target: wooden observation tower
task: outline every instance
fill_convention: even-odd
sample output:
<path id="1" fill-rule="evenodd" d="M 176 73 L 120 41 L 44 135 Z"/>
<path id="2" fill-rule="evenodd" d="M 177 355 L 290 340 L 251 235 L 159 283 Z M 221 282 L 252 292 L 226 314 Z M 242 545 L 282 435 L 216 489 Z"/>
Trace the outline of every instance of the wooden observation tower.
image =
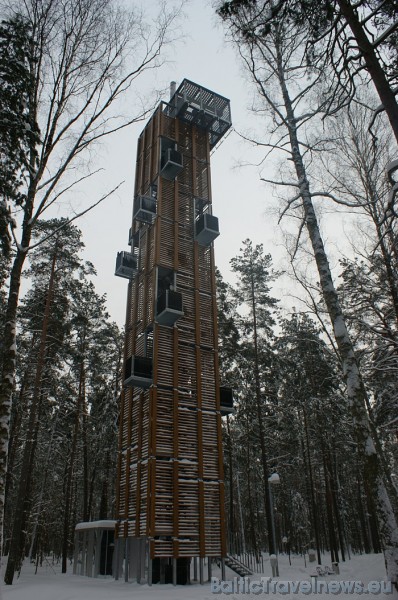
<path id="1" fill-rule="evenodd" d="M 219 235 L 218 220 L 212 213 L 210 170 L 210 152 L 231 126 L 230 100 L 185 79 L 176 91 L 173 87 L 170 101 L 159 105 L 138 139 L 132 228 L 129 237 L 130 251 L 118 253 L 115 274 L 129 279 L 127 303 L 124 382 L 121 406 L 117 492 L 116 535 L 120 543 L 126 539 L 126 578 L 150 583 L 159 581 L 183 583 L 189 580 L 189 562 L 194 558 L 203 582 L 203 558 L 226 556 L 221 416 L 232 410 L 232 393 L 226 388 L 220 388 L 217 347 L 217 318 L 213 240 Z"/>

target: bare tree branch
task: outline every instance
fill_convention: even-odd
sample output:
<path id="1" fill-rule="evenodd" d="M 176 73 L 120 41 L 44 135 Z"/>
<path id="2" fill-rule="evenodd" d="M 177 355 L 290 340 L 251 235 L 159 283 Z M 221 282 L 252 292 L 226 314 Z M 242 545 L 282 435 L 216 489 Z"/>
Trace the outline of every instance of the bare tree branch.
<path id="1" fill-rule="evenodd" d="M 82 211 L 70 218 L 65 220 L 62 226 L 52 232 L 49 236 L 45 237 L 38 242 L 30 245 L 29 249 L 31 250 L 36 248 L 61 231 L 66 226 L 82 216 L 83 216 L 101 203 L 117 191 L 124 182 L 123 180 L 116 186 L 111 190 L 104 195 L 98 200 Z"/>

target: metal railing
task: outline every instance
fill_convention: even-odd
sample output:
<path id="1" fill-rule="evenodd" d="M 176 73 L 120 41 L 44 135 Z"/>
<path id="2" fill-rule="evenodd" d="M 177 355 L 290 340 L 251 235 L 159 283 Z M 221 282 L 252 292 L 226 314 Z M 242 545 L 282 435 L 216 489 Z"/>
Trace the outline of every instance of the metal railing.
<path id="1" fill-rule="evenodd" d="M 254 553 L 244 552 L 239 553 L 229 552 L 230 556 L 235 559 L 241 563 L 246 567 L 253 573 L 264 573 L 264 559 L 262 555 L 255 555 Z"/>

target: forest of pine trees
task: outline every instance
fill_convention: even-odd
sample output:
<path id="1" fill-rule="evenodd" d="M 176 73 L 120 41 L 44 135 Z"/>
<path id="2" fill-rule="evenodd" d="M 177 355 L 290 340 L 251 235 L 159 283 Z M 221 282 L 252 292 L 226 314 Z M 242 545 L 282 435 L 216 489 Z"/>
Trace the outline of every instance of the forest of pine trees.
<path id="1" fill-rule="evenodd" d="M 278 472 L 281 484 L 273 489 L 276 542 L 278 552 L 302 553 L 314 548 L 319 554 L 330 550 L 334 561 L 344 560 L 353 553 L 382 551 L 375 506 L 368 502 L 360 467 L 361 459 L 352 429 L 339 356 L 309 312 L 283 312 L 271 292 L 279 274 L 273 270 L 271 256 L 247 239 L 230 265 L 237 282 L 232 286 L 218 274 L 219 346 L 223 383 L 234 387 L 235 414 L 224 418 L 224 452 L 229 546 L 232 551 L 259 554 L 270 549 L 269 499 L 265 482 L 272 473 Z M 49 233 L 59 231 L 60 221 L 56 219 L 38 224 L 36 236 L 47 241 L 31 257 L 31 268 L 25 273 L 32 283 L 20 306 L 18 334 L 18 363 L 11 421 L 5 516 L 5 551 L 18 573 L 25 555 L 40 565 L 46 556 L 53 556 L 67 564 L 72 552 L 73 530 L 78 521 L 113 518 L 117 447 L 117 429 L 123 340 L 121 331 L 110 320 L 105 308 L 105 299 L 97 295 L 91 280 L 95 267 L 79 258 L 83 245 L 79 229 L 71 224 L 48 238 Z M 369 314 L 363 309 L 360 329 L 354 309 L 363 284 L 360 265 L 344 262 L 341 267 L 345 307 L 360 347 L 367 387 L 372 398 L 371 417 L 379 435 L 387 465 L 394 473 L 398 460 L 396 440 L 396 360 L 389 354 L 390 338 L 372 331 L 372 300 L 360 295 Z M 378 299 L 375 287 L 373 303 L 378 302 L 379 315 L 388 320 L 392 310 L 391 298 Z M 388 378 L 382 378 L 380 360 L 389 362 Z"/>
<path id="2" fill-rule="evenodd" d="M 398 255 L 395 169 L 398 111 L 394 92 L 397 76 L 396 27 L 389 37 L 375 37 L 397 18 L 396 2 L 358 1 L 355 10 L 347 0 L 289 0 L 285 2 L 234 0 L 218 3 L 218 13 L 256 91 L 258 128 L 253 144 L 288 160 L 279 162 L 276 176 L 261 177 L 280 200 L 279 221 L 287 223 L 286 246 L 295 307 L 276 295 L 276 283 L 282 275 L 267 248 L 246 238 L 239 248 L 231 248 L 231 273 L 217 273 L 220 382 L 234 389 L 235 412 L 223 420 L 228 544 L 232 552 L 305 552 L 314 548 L 321 563 L 323 551 L 330 551 L 333 561 L 344 561 L 353 553 L 384 552 L 388 575 L 395 582 L 398 574 L 397 491 L 398 459 Z M 85 242 L 74 218 L 52 218 L 45 212 L 76 184 L 96 173 L 90 170 L 73 183 L 66 176 L 93 142 L 151 113 L 152 105 L 115 124 L 105 111 L 146 67 L 156 65 L 175 13 L 164 13 L 148 51 L 134 68 L 126 69 L 124 59 L 129 53 L 128 21 L 121 39 L 111 38 L 101 11 L 112 4 L 106 0 L 88 0 L 79 4 L 81 12 L 70 11 L 68 23 L 49 11 L 39 12 L 46 3 L 28 0 L 33 12 L 3 21 L 0 32 L 0 310 L 2 380 L 0 390 L 0 510 L 3 554 L 9 556 L 4 579 L 10 584 L 27 556 L 39 566 L 49 555 L 61 562 L 65 573 L 72 553 L 74 526 L 80 521 L 113 518 L 123 334 L 107 313 L 106 300 L 95 291 L 95 265 L 80 258 Z M 350 251 L 332 270 L 319 223 L 320 198 L 330 211 L 345 214 L 355 230 Z M 65 55 L 54 72 L 60 39 L 64 41 Z M 42 86 L 52 89 L 50 104 L 41 101 Z M 107 46 L 107 63 L 95 36 L 100 33 Z M 280 482 L 270 494 L 269 476 L 278 473 Z M 365 24 L 372 19 L 373 41 L 370 45 Z M 87 82 L 87 63 L 96 64 Z M 108 17 L 123 22 L 111 9 Z M 87 27 L 87 39 L 76 34 Z"/>
<path id="3" fill-rule="evenodd" d="M 232 287 L 218 275 L 220 356 L 225 382 L 234 388 L 236 396 L 236 414 L 232 417 L 227 417 L 224 430 L 224 446 L 230 543 L 237 551 L 245 550 L 258 553 L 268 547 L 267 498 L 264 488 L 264 478 L 274 471 L 279 474 L 281 483 L 273 489 L 276 528 L 276 540 L 279 551 L 304 552 L 311 548 L 318 550 L 318 556 L 327 549 L 336 561 L 344 560 L 353 552 L 380 552 L 381 546 L 375 505 L 368 502 L 360 469 L 361 457 L 353 432 L 339 356 L 308 311 L 283 314 L 272 295 L 272 283 L 275 278 L 271 268 L 271 256 L 265 254 L 262 246 L 254 246 L 246 239 L 239 255 L 231 261 L 232 270 L 238 273 L 237 284 Z M 392 473 L 396 472 L 398 455 L 396 441 L 397 396 L 390 386 L 384 386 L 380 394 L 379 352 L 362 353 L 360 363 L 366 365 L 366 386 L 372 399 L 371 418 L 377 430 L 384 452 L 384 459 Z M 352 280 L 352 287 L 344 293 L 347 312 L 355 308 L 359 282 Z M 379 306 L 380 314 L 389 315 L 393 309 L 391 298 Z M 376 332 L 372 335 L 367 329 L 367 348 L 380 341 Z M 241 291 L 252 278 L 256 281 L 252 293 L 245 295 Z M 395 379 L 397 366 L 390 363 L 390 374 Z M 261 438 L 265 439 L 265 469 Z M 345 281 L 347 271 L 344 263 L 342 273 Z M 384 351 L 389 347 L 389 340 L 384 341 Z M 254 317 L 254 305 L 257 312 L 257 326 Z M 370 318 L 363 326 L 371 326 Z"/>
<path id="4" fill-rule="evenodd" d="M 12 408 L 6 489 L 4 554 L 8 555 L 7 571 L 19 571 L 25 554 L 38 561 L 53 551 L 66 564 L 72 550 L 74 527 L 78 521 L 111 518 L 113 509 L 116 466 L 118 415 L 123 337 L 120 330 L 110 319 L 105 307 L 105 299 L 96 293 L 90 277 L 95 273 L 93 265 L 82 261 L 79 255 L 83 247 L 80 230 L 72 225 L 67 225 L 57 234 L 62 223 L 56 219 L 39 223 L 35 234 L 38 240 L 48 238 L 37 251 L 31 253 L 31 267 L 26 273 L 31 285 L 21 304 L 19 316 L 17 377 Z"/>

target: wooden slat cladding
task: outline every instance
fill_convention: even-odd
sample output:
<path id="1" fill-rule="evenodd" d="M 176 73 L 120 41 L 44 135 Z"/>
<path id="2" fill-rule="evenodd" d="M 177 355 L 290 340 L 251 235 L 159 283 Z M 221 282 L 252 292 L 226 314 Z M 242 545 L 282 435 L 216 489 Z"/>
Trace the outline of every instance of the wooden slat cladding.
<path id="1" fill-rule="evenodd" d="M 160 265 L 166 268 L 172 269 L 174 265 L 174 228 L 172 220 L 167 220 L 164 218 L 160 218 L 160 240 L 159 261 L 159 265 Z"/>
<path id="2" fill-rule="evenodd" d="M 159 111 L 160 113 L 160 127 L 161 129 L 160 134 L 164 136 L 174 140 L 176 135 L 176 120 L 166 115 L 163 111 Z"/>
<path id="3" fill-rule="evenodd" d="M 178 200 L 178 222 L 180 230 L 180 235 L 181 235 L 187 238 L 188 245 L 191 246 L 192 244 L 192 238 L 194 234 L 193 230 L 194 220 L 194 202 L 191 195 L 192 194 L 180 192 Z M 185 229 L 182 232 L 181 228 Z"/>
<path id="4" fill-rule="evenodd" d="M 210 294 L 212 290 L 211 285 L 211 250 L 209 247 L 205 247 L 199 246 L 198 251 L 199 257 L 199 274 L 198 287 L 202 292 L 206 292 Z M 211 310 L 211 303 L 209 303 L 209 310 Z"/>
<path id="5" fill-rule="evenodd" d="M 207 161 L 197 161 L 196 168 L 196 196 L 203 199 L 209 199 L 210 193 L 208 182 L 209 172 L 209 166 Z"/>
<path id="6" fill-rule="evenodd" d="M 225 554 L 220 412 L 216 397 L 218 392 L 218 365 L 213 250 L 199 245 L 194 239 L 195 207 L 211 202 L 209 144 L 207 132 L 166 115 L 161 106 L 148 123 L 138 141 L 135 183 L 135 195 L 157 190 L 157 212 L 153 223 L 133 222 L 133 230 L 140 236 L 138 273 L 130 284 L 126 321 L 125 356 L 151 356 L 153 360 L 153 383 L 150 389 L 126 389 L 121 407 L 118 480 L 118 517 L 121 522 L 119 535 L 144 536 L 150 539 L 150 557 L 221 556 Z M 175 273 L 177 290 L 182 294 L 183 315 L 173 328 L 156 323 L 156 298 L 158 269 Z M 173 182 L 159 176 L 160 148 L 163 137 L 175 141 L 183 159 L 183 170 Z"/>
<path id="7" fill-rule="evenodd" d="M 157 456 L 171 457 L 173 453 L 173 391 L 159 390 L 158 388 L 158 404 L 157 427 Z"/>
<path id="8" fill-rule="evenodd" d="M 175 201 L 174 190 L 175 183 L 167 180 L 162 180 L 161 201 L 159 201 L 159 205 L 158 214 L 161 219 L 167 219 L 172 222 L 174 218 L 174 205 Z"/>

